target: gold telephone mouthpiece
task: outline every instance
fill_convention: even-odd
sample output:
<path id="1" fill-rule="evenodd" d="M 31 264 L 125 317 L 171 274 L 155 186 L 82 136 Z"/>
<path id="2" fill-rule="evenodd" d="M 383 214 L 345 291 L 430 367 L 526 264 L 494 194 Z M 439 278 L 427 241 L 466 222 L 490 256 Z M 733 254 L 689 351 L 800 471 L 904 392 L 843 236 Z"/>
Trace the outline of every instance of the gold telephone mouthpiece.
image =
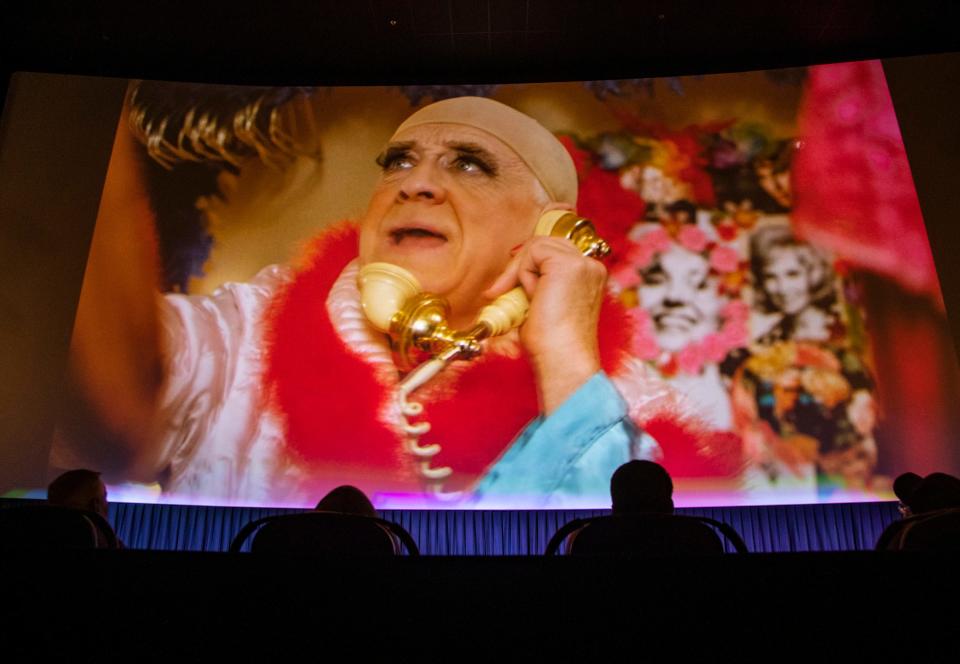
<path id="1" fill-rule="evenodd" d="M 417 279 L 405 269 L 386 263 L 371 263 L 362 268 L 358 277 L 362 306 L 367 317 L 376 328 L 389 334 L 393 341 L 401 369 L 411 369 L 416 363 L 417 350 L 445 361 L 474 358 L 481 353 L 480 341 L 489 337 L 498 336 L 523 323 L 530 305 L 521 287 L 514 288 L 483 309 L 473 327 L 461 332 L 451 329 L 447 322 L 450 311 L 449 303 L 443 297 L 423 292 Z M 568 238 L 586 256 L 602 258 L 609 254 L 611 248 L 598 234 L 590 221 L 566 210 L 547 212 L 541 217 L 535 230 L 535 235 Z"/>

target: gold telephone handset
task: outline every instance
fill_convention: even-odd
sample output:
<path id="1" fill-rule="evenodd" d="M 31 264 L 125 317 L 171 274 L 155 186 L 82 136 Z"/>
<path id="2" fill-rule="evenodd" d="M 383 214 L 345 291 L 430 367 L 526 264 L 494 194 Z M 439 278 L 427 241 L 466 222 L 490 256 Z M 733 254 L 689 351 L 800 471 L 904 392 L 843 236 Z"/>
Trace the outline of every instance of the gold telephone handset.
<path id="1" fill-rule="evenodd" d="M 407 399 L 412 393 L 439 373 L 450 362 L 457 359 L 470 359 L 480 354 L 482 339 L 503 334 L 523 323 L 529 308 L 529 302 L 522 287 L 515 287 L 481 310 L 473 326 L 462 333 L 448 326 L 449 305 L 442 297 L 423 292 L 417 279 L 405 269 L 386 263 L 372 263 L 363 267 L 358 276 L 362 308 L 373 326 L 391 336 L 401 369 L 411 369 L 418 351 L 428 352 L 432 357 L 408 373 L 397 386 L 396 401 L 399 410 L 404 449 L 411 457 L 427 491 L 439 499 L 456 500 L 463 496 L 459 492 L 445 493 L 442 485 L 454 472 L 449 466 L 434 466 L 433 461 L 441 449 L 440 443 L 420 444 L 420 437 L 430 431 L 430 423 L 425 421 L 412 422 L 408 418 L 422 415 L 423 405 Z M 536 227 L 535 235 L 561 237 L 571 240 L 584 255 L 601 258 L 609 253 L 610 247 L 597 234 L 591 222 L 569 211 L 559 210 L 543 214 Z"/>
<path id="2" fill-rule="evenodd" d="M 465 331 L 452 330 L 448 325 L 449 305 L 443 297 L 423 292 L 416 278 L 407 270 L 391 264 L 379 262 L 363 266 L 358 277 L 363 311 L 374 327 L 389 334 L 393 340 L 401 369 L 409 369 L 414 364 L 417 350 L 428 353 L 442 365 L 456 359 L 471 359 L 481 353 L 480 343 L 483 339 L 501 335 L 522 324 L 529 310 L 529 302 L 522 287 L 515 287 L 481 310 L 473 326 Z M 607 255 L 611 248 L 599 237 L 590 221 L 566 210 L 554 210 L 542 215 L 535 229 L 534 235 L 560 237 L 571 240 L 584 255 L 601 258 Z"/>

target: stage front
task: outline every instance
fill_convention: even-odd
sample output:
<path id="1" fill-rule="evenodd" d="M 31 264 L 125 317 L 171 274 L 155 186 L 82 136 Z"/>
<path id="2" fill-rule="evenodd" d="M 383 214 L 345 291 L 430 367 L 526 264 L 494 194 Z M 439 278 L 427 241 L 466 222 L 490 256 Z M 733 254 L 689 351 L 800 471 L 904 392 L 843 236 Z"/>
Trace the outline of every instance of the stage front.
<path id="1" fill-rule="evenodd" d="M 895 502 L 698 508 L 681 508 L 677 513 L 704 516 L 727 523 L 742 536 L 751 553 L 871 550 L 883 529 L 898 516 Z M 454 510 L 381 510 L 381 517 L 404 527 L 413 537 L 424 555 L 535 555 L 543 553 L 550 538 L 559 528 L 572 519 L 604 514 L 605 510 L 508 510 L 486 511 Z M 299 510 L 261 508 L 187 506 L 163 504 L 113 503 L 110 507 L 110 520 L 118 535 L 130 549 L 192 551 L 227 551 L 233 538 L 244 525 L 255 519 L 274 514 L 292 513 Z M 27 503 L 6 498 L 0 502 L 3 507 Z"/>

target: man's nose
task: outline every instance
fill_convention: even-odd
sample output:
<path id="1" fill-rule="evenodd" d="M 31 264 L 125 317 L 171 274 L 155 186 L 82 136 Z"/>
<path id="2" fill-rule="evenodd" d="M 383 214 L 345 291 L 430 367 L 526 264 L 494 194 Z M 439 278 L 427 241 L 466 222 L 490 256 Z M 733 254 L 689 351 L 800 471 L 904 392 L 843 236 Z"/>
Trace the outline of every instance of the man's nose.
<path id="1" fill-rule="evenodd" d="M 446 190 L 443 180 L 443 175 L 437 165 L 430 161 L 424 161 L 413 167 L 407 174 L 401 182 L 398 197 L 402 201 L 418 200 L 435 203 L 445 202 Z"/>

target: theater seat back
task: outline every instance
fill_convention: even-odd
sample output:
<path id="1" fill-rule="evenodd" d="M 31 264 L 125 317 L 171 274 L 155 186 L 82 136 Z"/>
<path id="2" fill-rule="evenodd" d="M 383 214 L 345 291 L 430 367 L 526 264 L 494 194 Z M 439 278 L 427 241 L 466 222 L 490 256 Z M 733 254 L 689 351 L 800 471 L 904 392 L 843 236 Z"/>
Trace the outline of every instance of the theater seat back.
<path id="1" fill-rule="evenodd" d="M 929 551 L 960 552 L 960 508 L 951 508 L 930 513 L 917 515 L 911 518 L 898 533 L 895 539 L 894 549 L 904 551 Z"/>
<path id="2" fill-rule="evenodd" d="M 247 538 L 254 535 L 249 547 L 252 553 L 276 553 L 310 555 L 349 555 L 388 556 L 399 555 L 405 547 L 409 555 L 419 555 L 416 544 L 407 532 L 398 526 L 380 519 L 343 513 L 315 511 L 264 518 L 248 524 L 235 538 L 230 551 L 240 551 Z"/>
<path id="3" fill-rule="evenodd" d="M 24 549 L 91 548 L 117 548 L 116 536 L 108 522 L 96 513 L 62 507 L 43 505 L 30 505 L 0 509 L 0 550 Z"/>
<path id="4" fill-rule="evenodd" d="M 633 514 L 599 517 L 571 522 L 559 530 L 548 545 L 546 555 L 559 552 L 565 542 L 567 553 L 571 555 L 634 555 L 647 556 L 721 554 L 725 552 L 723 537 L 729 542 L 733 550 L 744 553 L 748 550 L 739 535 L 728 525 L 703 517 L 662 514 Z"/>

